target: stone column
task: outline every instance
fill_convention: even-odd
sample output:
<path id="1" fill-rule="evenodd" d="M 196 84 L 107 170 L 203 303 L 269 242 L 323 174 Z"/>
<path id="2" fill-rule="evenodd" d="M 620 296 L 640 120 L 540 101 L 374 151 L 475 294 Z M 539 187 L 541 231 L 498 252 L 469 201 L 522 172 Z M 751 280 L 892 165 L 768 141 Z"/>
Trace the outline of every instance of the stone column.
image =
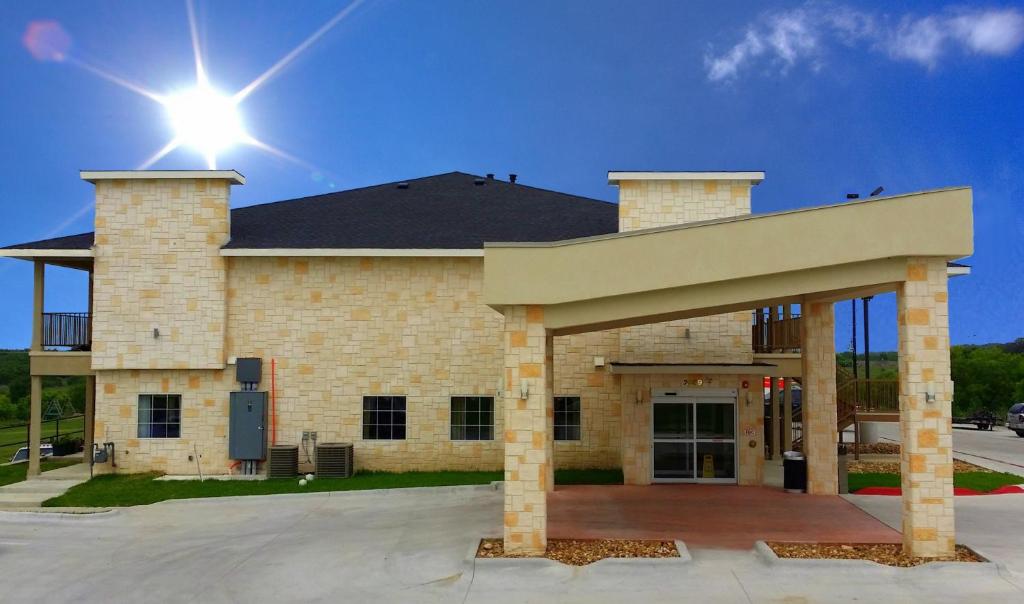
<path id="1" fill-rule="evenodd" d="M 505 433 L 504 534 L 505 551 L 539 556 L 546 550 L 546 495 L 550 478 L 551 446 L 549 435 L 551 420 L 548 354 L 550 340 L 544 329 L 542 306 L 510 306 L 505 309 L 504 337 L 506 390 L 504 404 Z"/>
<path id="2" fill-rule="evenodd" d="M 84 462 L 91 464 L 93 444 L 95 440 L 94 430 L 95 420 L 95 388 L 96 380 L 95 376 L 90 375 L 85 377 L 85 406 L 84 411 L 83 448 Z"/>
<path id="3" fill-rule="evenodd" d="M 28 450 L 28 462 L 27 477 L 34 477 L 40 475 L 40 452 L 42 407 L 42 380 L 41 376 L 31 375 L 30 380 L 30 404 Z M 34 263 L 34 277 L 31 351 L 35 352 L 43 350 L 43 324 L 44 302 L 45 263 L 36 259 Z"/>
<path id="4" fill-rule="evenodd" d="M 769 458 L 773 459 L 777 459 L 781 457 L 780 444 L 781 437 L 780 426 L 780 408 L 779 391 L 776 377 L 772 376 L 768 379 L 770 383 L 769 394 L 770 422 L 770 445 Z"/>
<path id="5" fill-rule="evenodd" d="M 788 451 L 792 449 L 792 427 L 793 397 L 792 379 L 788 377 L 784 379 L 784 399 L 783 403 L 784 407 L 783 411 L 782 438 L 783 451 Z"/>
<path id="6" fill-rule="evenodd" d="M 903 507 L 902 526 L 904 549 L 909 555 L 925 557 L 944 557 L 953 555 L 955 547 L 951 407 L 953 388 L 950 372 L 946 262 L 939 258 L 919 258 L 908 261 L 906 280 L 897 290 L 899 344 L 899 390 L 901 449 L 901 480 Z"/>
<path id="7" fill-rule="evenodd" d="M 547 461 L 546 466 L 547 470 L 546 491 L 550 492 L 554 490 L 554 472 L 555 468 L 554 457 L 553 403 L 554 383 L 554 337 L 551 333 L 545 332 L 545 351 L 544 386 L 546 433 L 546 455 Z"/>
<path id="8" fill-rule="evenodd" d="M 804 436 L 802 448 L 807 459 L 808 494 L 838 495 L 837 414 L 836 387 L 835 379 L 836 367 L 834 339 L 834 311 L 832 303 L 812 302 L 803 305 L 802 351 L 803 383 L 802 399 Z"/>
<path id="9" fill-rule="evenodd" d="M 652 480 L 652 421 L 653 407 L 650 397 L 650 381 L 643 376 L 624 375 L 621 384 L 621 454 L 624 483 L 628 485 L 650 485 Z"/>
<path id="10" fill-rule="evenodd" d="M 28 463 L 27 476 L 31 478 L 40 475 L 40 452 L 42 408 L 42 376 L 32 375 L 30 379 L 30 405 L 28 455 Z"/>

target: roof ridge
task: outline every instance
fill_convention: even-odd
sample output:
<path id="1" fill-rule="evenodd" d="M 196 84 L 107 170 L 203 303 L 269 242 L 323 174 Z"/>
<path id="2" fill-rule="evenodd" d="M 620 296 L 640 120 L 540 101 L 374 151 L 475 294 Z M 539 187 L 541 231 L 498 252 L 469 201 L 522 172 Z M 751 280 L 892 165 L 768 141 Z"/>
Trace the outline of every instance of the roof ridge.
<path id="1" fill-rule="evenodd" d="M 318 198 L 370 189 L 396 185 L 400 183 L 411 182 L 455 174 L 473 175 L 458 171 L 451 171 L 408 179 L 401 179 L 393 181 L 334 191 L 275 201 L 259 203 L 230 209 L 241 210 L 258 207 L 264 207 L 277 204 L 308 200 Z"/>

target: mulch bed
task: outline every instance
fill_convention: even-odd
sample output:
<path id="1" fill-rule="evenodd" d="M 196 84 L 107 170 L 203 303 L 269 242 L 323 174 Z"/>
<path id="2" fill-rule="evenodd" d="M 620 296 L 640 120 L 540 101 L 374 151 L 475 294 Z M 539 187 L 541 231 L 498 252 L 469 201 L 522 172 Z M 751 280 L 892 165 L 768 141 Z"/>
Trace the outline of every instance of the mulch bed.
<path id="1" fill-rule="evenodd" d="M 549 539 L 546 552 L 543 557 L 570 565 L 583 566 L 607 558 L 662 558 L 679 557 L 679 553 L 673 541 L 640 540 L 593 540 Z M 532 557 L 528 555 L 505 553 L 502 539 L 482 539 L 476 554 L 478 558 L 515 558 Z"/>
<path id="2" fill-rule="evenodd" d="M 862 443 L 857 447 L 862 454 L 900 454 L 900 445 L 897 443 L 879 442 L 871 444 Z M 854 448 L 852 444 L 847 443 L 848 453 L 852 455 Z"/>
<path id="3" fill-rule="evenodd" d="M 986 561 L 964 545 L 957 545 L 955 549 L 955 557 L 942 559 L 913 557 L 903 554 L 902 544 L 811 544 L 768 542 L 767 545 L 781 558 L 806 559 L 842 559 L 867 560 L 894 567 L 911 567 L 939 560 L 963 562 L 983 562 Z"/>
<path id="4" fill-rule="evenodd" d="M 854 461 L 850 460 L 847 464 L 848 472 L 853 474 L 868 473 L 900 474 L 900 465 L 899 461 L 891 462 L 859 461 Z M 954 459 L 954 473 L 960 473 L 971 472 L 992 473 L 992 470 L 963 461 Z"/>

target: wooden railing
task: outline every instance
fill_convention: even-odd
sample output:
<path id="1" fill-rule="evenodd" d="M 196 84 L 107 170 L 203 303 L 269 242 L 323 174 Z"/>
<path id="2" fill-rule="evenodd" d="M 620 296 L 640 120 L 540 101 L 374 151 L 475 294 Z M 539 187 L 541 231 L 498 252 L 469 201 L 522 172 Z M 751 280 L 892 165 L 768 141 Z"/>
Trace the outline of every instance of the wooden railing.
<path id="1" fill-rule="evenodd" d="M 772 318 L 761 314 L 752 325 L 752 340 L 754 352 L 762 353 L 781 352 L 800 349 L 801 344 L 801 317 L 797 315 L 787 318 Z"/>
<path id="2" fill-rule="evenodd" d="M 43 313 L 42 319 L 42 347 L 69 348 L 75 350 L 88 350 L 91 346 L 91 318 L 89 313 Z"/>
<path id="3" fill-rule="evenodd" d="M 856 404 L 858 413 L 899 413 L 899 380 L 857 379 L 837 385 L 837 400 L 847 404 Z"/>

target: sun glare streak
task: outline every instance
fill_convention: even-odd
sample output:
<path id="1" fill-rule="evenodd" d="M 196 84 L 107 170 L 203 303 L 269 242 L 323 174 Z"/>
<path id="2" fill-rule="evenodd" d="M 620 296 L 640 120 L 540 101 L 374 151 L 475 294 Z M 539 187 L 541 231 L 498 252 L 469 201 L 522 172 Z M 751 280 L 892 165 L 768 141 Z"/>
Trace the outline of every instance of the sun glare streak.
<path id="1" fill-rule="evenodd" d="M 257 139 L 251 136 L 247 136 L 242 142 L 282 159 L 289 161 L 312 171 L 321 171 L 320 168 L 300 158 Z"/>
<path id="2" fill-rule="evenodd" d="M 64 233 L 66 229 L 75 223 L 93 208 L 95 204 L 94 200 L 92 198 L 71 216 L 52 229 L 44 235 L 43 239 L 48 239 L 56 237 Z"/>
<path id="3" fill-rule="evenodd" d="M 191 39 L 195 63 L 197 81 L 201 86 L 208 84 L 208 78 L 203 64 L 201 48 L 199 41 L 197 22 L 195 14 L 195 9 L 193 0 L 186 0 L 186 10 L 188 18 Z"/>
<path id="4" fill-rule="evenodd" d="M 164 97 L 143 87 L 86 62 L 73 56 L 67 56 L 66 61 L 72 64 L 104 79 L 159 103 L 164 103 L 165 99 Z"/>
<path id="5" fill-rule="evenodd" d="M 235 103 L 239 103 L 259 87 L 278 74 L 308 48 L 337 25 L 362 4 L 364 0 L 354 0 L 291 51 L 283 57 L 266 71 L 247 85 L 234 96 Z"/>
<path id="6" fill-rule="evenodd" d="M 138 170 L 146 170 L 158 161 L 181 145 L 181 141 L 179 137 L 175 137 L 141 164 L 139 165 Z"/>

